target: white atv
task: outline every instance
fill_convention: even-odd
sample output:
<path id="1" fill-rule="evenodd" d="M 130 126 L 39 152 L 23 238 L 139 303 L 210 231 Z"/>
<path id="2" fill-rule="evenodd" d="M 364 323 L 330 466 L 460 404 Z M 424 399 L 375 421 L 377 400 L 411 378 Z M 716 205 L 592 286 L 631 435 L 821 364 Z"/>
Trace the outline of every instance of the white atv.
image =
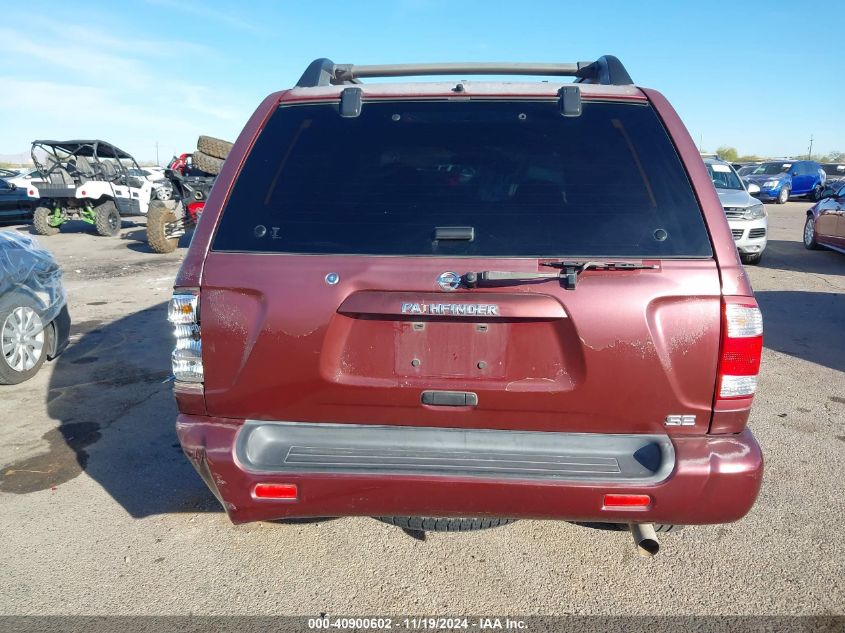
<path id="1" fill-rule="evenodd" d="M 155 186 L 152 181 L 133 175 L 129 170 L 141 170 L 131 155 L 108 143 L 97 140 L 49 141 L 41 140 L 32 143 L 32 158 L 44 181 L 27 185 L 27 195 L 38 200 L 33 215 L 34 231 L 41 235 L 53 235 L 59 232 L 61 226 L 69 220 L 78 219 L 93 225 L 101 236 L 115 236 L 120 232 L 122 215 L 146 215 Z"/>

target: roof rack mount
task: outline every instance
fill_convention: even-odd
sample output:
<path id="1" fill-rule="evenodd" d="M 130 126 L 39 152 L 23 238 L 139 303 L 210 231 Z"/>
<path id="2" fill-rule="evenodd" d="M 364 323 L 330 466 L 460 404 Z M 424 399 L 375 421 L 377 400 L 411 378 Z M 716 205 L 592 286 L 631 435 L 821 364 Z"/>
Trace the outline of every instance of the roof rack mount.
<path id="1" fill-rule="evenodd" d="M 629 85 L 634 83 L 617 57 L 606 55 L 593 62 L 555 63 L 439 63 L 372 65 L 336 64 L 329 59 L 321 58 L 312 62 L 297 83 L 297 87 L 312 87 L 332 85 L 344 85 L 360 83 L 360 78 L 447 75 L 521 75 L 544 76 L 568 76 L 575 77 L 577 83 L 594 83 L 608 85 Z"/>

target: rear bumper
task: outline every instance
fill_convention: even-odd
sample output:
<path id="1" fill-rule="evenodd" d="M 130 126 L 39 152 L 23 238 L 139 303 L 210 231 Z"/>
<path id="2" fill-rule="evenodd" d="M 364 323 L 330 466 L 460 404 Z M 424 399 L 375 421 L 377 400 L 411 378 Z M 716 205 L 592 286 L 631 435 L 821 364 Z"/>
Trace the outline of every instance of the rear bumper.
<path id="1" fill-rule="evenodd" d="M 479 432 L 473 432 L 461 455 L 479 455 L 479 459 L 455 459 L 452 439 L 439 440 L 430 429 L 416 429 L 424 435 L 404 437 L 402 447 L 384 447 L 384 438 L 352 447 L 318 450 L 301 436 L 284 445 L 285 428 L 296 428 L 304 425 L 279 425 L 181 414 L 176 427 L 184 452 L 235 523 L 295 517 L 356 516 L 483 516 L 613 522 L 700 524 L 732 522 L 746 515 L 755 501 L 762 481 L 763 463 L 760 447 L 748 429 L 737 435 L 710 435 L 693 437 L 643 436 L 639 436 L 524 433 L 515 435 L 547 438 L 554 453 L 554 443 L 573 442 L 566 461 L 579 463 L 578 468 L 560 468 L 562 459 L 547 461 L 540 473 L 527 472 L 520 465 L 537 458 L 535 438 L 529 437 L 507 446 L 506 459 L 486 472 L 464 466 L 490 457 L 475 445 Z M 297 484 L 297 501 L 273 501 L 253 498 L 252 492 L 256 483 Z M 602 508 L 605 493 L 644 494 L 652 497 L 649 507 L 636 509 Z M 357 428 L 349 425 L 322 425 L 327 438 L 342 427 Z M 314 464 L 314 454 L 332 454 L 331 463 Z M 418 442 L 433 460 L 407 449 Z M 423 471 L 406 463 L 415 459 L 425 462 Z M 623 458 L 627 449 L 634 450 L 634 460 Z M 383 452 L 376 455 L 370 451 L 378 444 Z M 392 427 L 356 427 L 367 431 Z M 598 467 L 614 461 L 618 467 Z M 442 442 L 434 452 L 431 442 Z"/>

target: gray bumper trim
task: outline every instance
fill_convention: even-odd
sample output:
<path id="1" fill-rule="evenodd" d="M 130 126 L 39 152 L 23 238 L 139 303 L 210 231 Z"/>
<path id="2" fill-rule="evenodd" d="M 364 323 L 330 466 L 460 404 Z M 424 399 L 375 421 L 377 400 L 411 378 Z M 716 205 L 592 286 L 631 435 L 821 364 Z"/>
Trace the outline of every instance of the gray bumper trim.
<path id="1" fill-rule="evenodd" d="M 673 445 L 667 435 L 646 435 L 594 434 L 343 424 L 247 421 L 238 435 L 235 449 L 238 461 L 249 471 L 266 473 L 403 474 L 471 477 L 497 479 L 539 479 L 543 480 L 616 482 L 631 484 L 654 484 L 666 479 L 674 469 L 675 457 Z"/>

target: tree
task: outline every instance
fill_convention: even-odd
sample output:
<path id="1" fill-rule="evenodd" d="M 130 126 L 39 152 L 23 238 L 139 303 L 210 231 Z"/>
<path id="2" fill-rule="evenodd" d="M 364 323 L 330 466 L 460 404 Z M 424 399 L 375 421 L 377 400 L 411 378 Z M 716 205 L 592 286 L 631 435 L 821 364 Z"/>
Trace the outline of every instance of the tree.
<path id="1" fill-rule="evenodd" d="M 727 162 L 735 162 L 738 158 L 738 153 L 736 149 L 732 147 L 726 146 L 721 146 L 716 150 L 716 154 L 723 160 Z"/>

